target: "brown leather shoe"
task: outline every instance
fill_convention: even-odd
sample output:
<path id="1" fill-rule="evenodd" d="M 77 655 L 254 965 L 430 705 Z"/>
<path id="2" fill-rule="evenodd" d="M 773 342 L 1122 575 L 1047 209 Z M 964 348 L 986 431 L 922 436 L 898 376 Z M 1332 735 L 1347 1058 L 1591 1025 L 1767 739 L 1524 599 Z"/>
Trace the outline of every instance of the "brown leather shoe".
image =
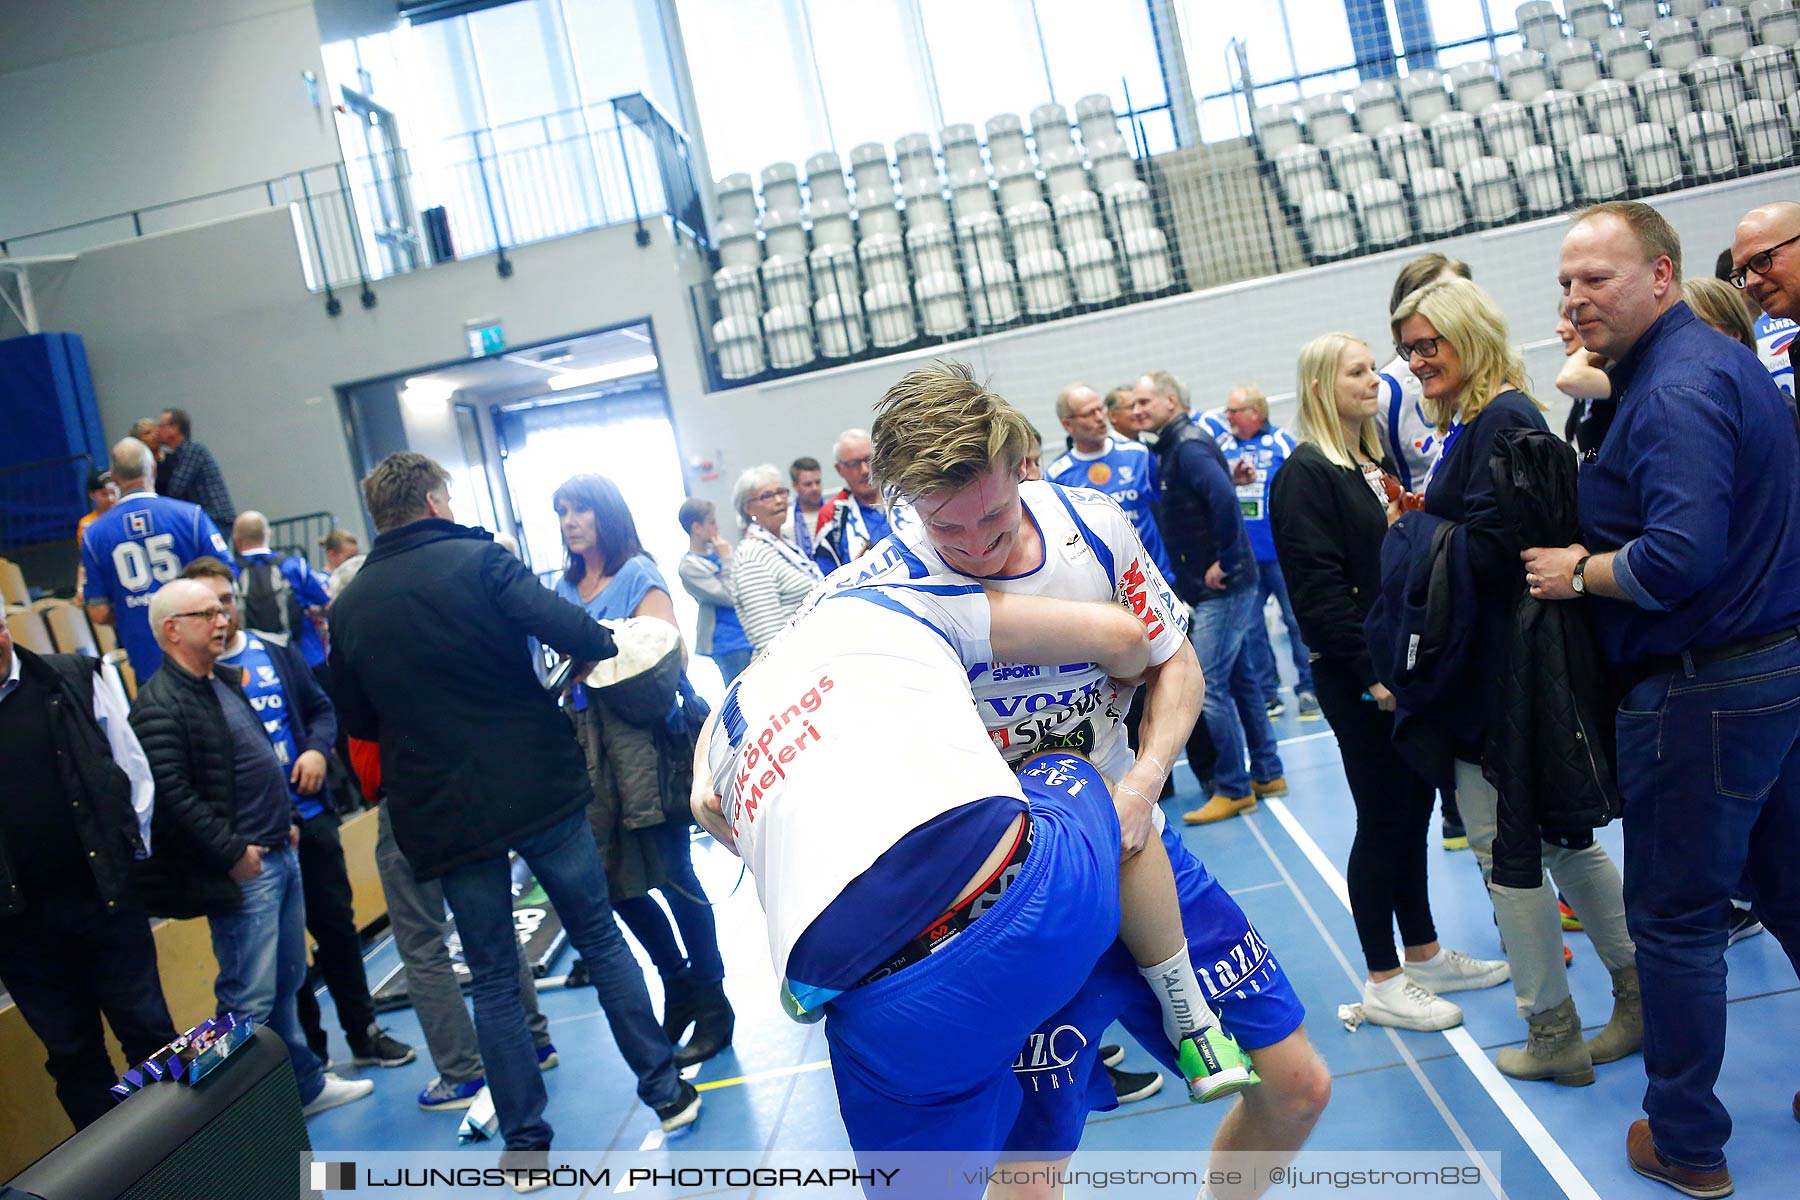
<path id="1" fill-rule="evenodd" d="M 1710 1200 L 1731 1195 L 1735 1186 L 1725 1165 L 1711 1170 L 1696 1170 L 1665 1162 L 1655 1150 L 1648 1119 L 1639 1119 L 1629 1127 L 1627 1148 L 1629 1163 L 1635 1172 L 1647 1178 L 1663 1183 L 1696 1200 Z"/>
<path id="2" fill-rule="evenodd" d="M 1257 809 L 1257 797 L 1254 791 L 1251 795 L 1243 797 L 1231 797 L 1216 793 L 1202 807 L 1184 813 L 1183 820 L 1188 825 L 1201 825 L 1219 822 Z"/>

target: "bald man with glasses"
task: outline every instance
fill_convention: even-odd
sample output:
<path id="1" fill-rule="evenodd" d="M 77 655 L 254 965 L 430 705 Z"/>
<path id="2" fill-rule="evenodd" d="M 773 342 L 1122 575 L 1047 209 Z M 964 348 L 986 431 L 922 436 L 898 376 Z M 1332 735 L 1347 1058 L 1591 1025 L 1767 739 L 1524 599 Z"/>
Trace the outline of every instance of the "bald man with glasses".
<path id="1" fill-rule="evenodd" d="M 1796 394 L 1796 322 L 1800 322 L 1800 203 L 1781 201 L 1754 208 L 1738 224 L 1730 252 L 1733 266 L 1727 278 L 1757 304 L 1764 314 L 1754 323 L 1759 352 L 1777 383 L 1790 397 Z"/>
<path id="2" fill-rule="evenodd" d="M 214 986 L 218 1014 L 247 1013 L 279 1035 L 288 1047 L 304 1112 L 308 1116 L 367 1096 L 374 1088 L 368 1081 L 346 1081 L 329 1074 L 308 1047 L 297 1018 L 296 997 L 307 973 L 303 897 L 297 854 L 298 820 L 284 772 L 257 712 L 244 692 L 241 670 L 221 663 L 231 618 L 209 586 L 185 577 L 163 585 L 150 599 L 149 621 L 164 656 L 162 667 L 142 686 L 130 720 L 150 765 L 157 797 L 152 826 L 153 854 L 138 877 L 145 907 L 152 915 L 176 918 L 207 917 L 218 972 Z"/>

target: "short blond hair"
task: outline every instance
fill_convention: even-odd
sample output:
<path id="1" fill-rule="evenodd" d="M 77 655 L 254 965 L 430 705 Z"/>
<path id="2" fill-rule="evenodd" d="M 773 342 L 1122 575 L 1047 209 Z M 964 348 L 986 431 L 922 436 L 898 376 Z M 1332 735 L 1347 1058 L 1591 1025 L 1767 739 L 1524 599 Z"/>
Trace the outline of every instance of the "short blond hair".
<path id="1" fill-rule="evenodd" d="M 1316 445 L 1333 464 L 1351 470 L 1357 465 L 1350 448 L 1345 442 L 1336 404 L 1336 378 L 1345 352 L 1353 345 L 1368 348 L 1363 340 L 1351 334 L 1338 332 L 1321 335 L 1308 342 L 1300 351 L 1297 370 L 1298 428 L 1301 440 Z M 1383 455 L 1376 418 L 1369 417 L 1358 432 L 1361 448 L 1371 461 L 1381 462 Z"/>
<path id="2" fill-rule="evenodd" d="M 1679 236 L 1663 215 L 1654 207 L 1641 201 L 1615 200 L 1590 205 L 1574 213 L 1570 221 L 1571 228 L 1599 216 L 1610 215 L 1617 217 L 1627 225 L 1643 250 L 1646 262 L 1653 264 L 1659 257 L 1668 257 L 1671 263 L 1673 282 L 1680 284 L 1682 280 L 1682 252 Z"/>
<path id="3" fill-rule="evenodd" d="M 1392 314 L 1391 328 L 1397 343 L 1404 320 L 1415 315 L 1424 316 L 1461 357 L 1466 374 L 1460 396 L 1442 402 L 1426 397 L 1422 406 L 1441 434 L 1455 421 L 1471 422 L 1498 393 L 1513 388 L 1529 395 L 1529 383 L 1521 357 L 1511 342 L 1504 315 L 1486 291 L 1472 281 L 1456 278 L 1429 283 L 1406 296 Z M 1532 402 L 1541 409 L 1545 407 L 1533 397 Z"/>
<path id="4" fill-rule="evenodd" d="M 1757 346 L 1754 329 L 1743 302 L 1743 294 L 1726 282 L 1711 277 L 1692 277 L 1680 283 L 1682 298 L 1701 321 L 1754 350 Z"/>
<path id="5" fill-rule="evenodd" d="M 910 372 L 889 389 L 876 406 L 871 467 L 876 479 L 909 501 L 967 485 L 998 464 L 1016 473 L 1034 439 L 1030 424 L 1020 411 L 976 380 L 969 365 L 957 362 L 939 362 L 930 367 Z"/>
<path id="6" fill-rule="evenodd" d="M 1267 395 L 1260 388 L 1253 384 L 1240 384 L 1233 387 L 1230 391 L 1243 393 L 1245 399 L 1257 413 L 1262 420 L 1267 421 L 1269 417 L 1269 408 Z"/>

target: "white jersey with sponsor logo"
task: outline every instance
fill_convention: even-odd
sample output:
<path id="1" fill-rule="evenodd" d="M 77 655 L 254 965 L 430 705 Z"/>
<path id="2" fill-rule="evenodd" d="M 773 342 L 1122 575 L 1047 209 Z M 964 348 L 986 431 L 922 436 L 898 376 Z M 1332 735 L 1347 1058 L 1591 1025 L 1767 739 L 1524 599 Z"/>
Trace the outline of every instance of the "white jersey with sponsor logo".
<path id="1" fill-rule="evenodd" d="M 980 583 L 998 590 L 1068 599 L 1119 602 L 1143 620 L 1150 640 L 1152 665 L 1164 663 L 1181 648 L 1188 626 L 1188 610 L 1175 596 L 1117 502 L 1103 493 L 1034 481 L 1019 486 L 1026 520 L 1035 522 L 1044 544 L 1045 560 L 1037 569 L 1017 576 L 984 578 Z M 1122 721 L 1133 697 L 1090 661 L 1045 667 L 989 661 L 991 656 L 975 655 L 963 659 L 980 714 L 997 749 L 1014 766 L 1040 751 L 1077 749 L 1088 757 L 1111 779 L 1120 779 L 1135 761 Z M 836 572 L 827 579 L 827 589 L 879 584 L 970 582 L 970 577 L 954 572 L 931 547 L 917 522 L 875 548 L 869 562 Z"/>
<path id="2" fill-rule="evenodd" d="M 1789 354 L 1796 335 L 1796 321 L 1786 318 L 1775 318 L 1762 313 L 1755 322 L 1754 330 L 1759 358 L 1781 390 L 1791 396 L 1796 394 L 1795 372 Z"/>
<path id="3" fill-rule="evenodd" d="M 1396 357 L 1379 371 L 1380 389 L 1378 423 L 1380 437 L 1394 464 L 1401 483 L 1407 491 L 1421 493 L 1442 451 L 1442 440 L 1434 424 L 1423 411 L 1423 389 L 1406 360 Z"/>
<path id="4" fill-rule="evenodd" d="M 988 604 L 979 586 L 960 580 L 933 585 L 849 588 L 815 592 L 794 619 L 732 686 L 722 704 L 708 750 L 714 786 L 766 912 L 774 970 L 783 979 L 796 941 L 846 887 L 908 833 L 949 810 L 996 795 L 1023 798 L 1016 778 L 997 754 L 972 706 L 963 661 L 990 657 Z"/>

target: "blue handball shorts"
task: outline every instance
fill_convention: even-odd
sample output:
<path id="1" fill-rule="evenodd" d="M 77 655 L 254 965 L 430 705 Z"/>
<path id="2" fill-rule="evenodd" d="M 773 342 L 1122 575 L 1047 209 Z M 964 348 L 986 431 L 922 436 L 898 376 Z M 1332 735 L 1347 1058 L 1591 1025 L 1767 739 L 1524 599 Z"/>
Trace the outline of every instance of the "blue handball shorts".
<path id="1" fill-rule="evenodd" d="M 1030 806 L 1035 838 L 1019 876 L 992 908 L 930 957 L 884 979 L 848 991 L 828 1002 L 824 1024 L 840 1107 L 851 1145 L 861 1158 L 892 1151 L 938 1151 L 986 1165 L 1000 1155 L 1023 1099 L 1013 1068 L 1034 1029 L 1077 995 L 1117 936 L 1119 917 L 1118 877 L 1120 830 L 1104 779 L 1084 759 L 1046 754 L 1028 764 L 1018 777 Z M 947 1195 L 942 1176 L 929 1194 Z"/>
<path id="2" fill-rule="evenodd" d="M 1098 1048 L 1108 1027 L 1115 1019 L 1171 1073 L 1180 1078 L 1174 1049 L 1163 1032 L 1162 1007 L 1121 942 L 1106 951 L 1080 994 L 1032 1033 L 1017 1070 L 1025 1101 L 1005 1147 L 1007 1159 L 1058 1159 L 1076 1150 L 1088 1112 L 1114 1109 L 1118 1103 L 1107 1072 L 1098 1060 Z M 1223 1026 L 1247 1052 L 1275 1045 L 1301 1026 L 1305 1011 L 1277 960 L 1237 904 L 1184 845 L 1174 823 L 1167 824 L 1162 834 L 1175 877 L 1193 968 Z"/>

